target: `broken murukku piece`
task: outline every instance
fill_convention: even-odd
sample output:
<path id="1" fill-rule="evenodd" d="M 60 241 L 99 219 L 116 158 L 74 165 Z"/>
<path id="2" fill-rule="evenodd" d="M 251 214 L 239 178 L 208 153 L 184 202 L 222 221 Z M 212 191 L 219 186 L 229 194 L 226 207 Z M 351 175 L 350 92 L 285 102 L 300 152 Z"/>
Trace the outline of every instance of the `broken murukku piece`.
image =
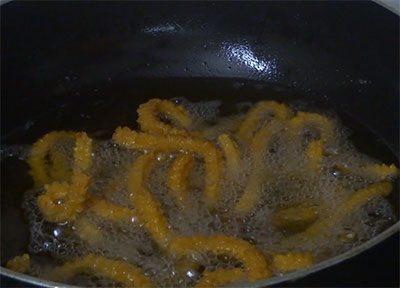
<path id="1" fill-rule="evenodd" d="M 174 160 L 170 168 L 168 175 L 167 185 L 171 191 L 174 199 L 176 203 L 179 207 L 183 208 L 187 199 L 187 192 L 189 184 L 189 179 L 190 171 L 194 164 L 194 160 L 192 155 L 186 154 L 178 154 Z"/>
<path id="2" fill-rule="evenodd" d="M 254 132 L 263 125 L 262 121 L 265 117 L 267 113 L 272 114 L 273 119 L 280 120 L 285 120 L 290 118 L 293 114 L 289 107 L 284 104 L 279 103 L 274 101 L 260 101 L 257 105 L 250 109 L 245 119 L 241 123 L 238 128 L 237 132 L 238 138 L 245 142 L 249 142 L 253 137 Z"/>
<path id="3" fill-rule="evenodd" d="M 81 258 L 77 257 L 72 260 L 67 262 L 61 266 L 56 267 L 44 276 L 50 280 L 60 282 L 64 282 L 78 274 L 85 271 L 89 271 L 93 274 L 108 278 L 128 287 L 152 287 L 154 286 L 150 279 L 143 274 L 142 270 L 126 262 L 111 259 L 101 256 L 97 256 L 93 254 L 89 254 Z"/>
<path id="4" fill-rule="evenodd" d="M 205 169 L 205 190 L 204 201 L 209 204 L 217 203 L 221 197 L 220 184 L 222 177 L 223 168 L 222 163 L 222 157 L 220 152 L 214 144 L 208 141 L 188 137 L 165 135 L 164 136 L 154 135 L 133 131 L 127 127 L 118 127 L 113 135 L 112 139 L 119 145 L 129 148 L 134 149 L 168 152 L 173 152 L 181 150 L 202 155 L 204 159 Z"/>
<path id="5" fill-rule="evenodd" d="M 29 254 L 25 254 L 27 253 L 24 254 L 20 256 L 17 256 L 7 261 L 6 265 L 6 269 L 7 268 L 20 273 L 25 273 L 29 270 L 30 266 L 30 258 Z"/>
<path id="6" fill-rule="evenodd" d="M 314 264 L 313 256 L 309 253 L 305 253 L 297 252 L 298 253 L 277 254 L 273 255 L 272 265 L 274 270 L 280 273 L 287 273 L 306 268 Z"/>
<path id="7" fill-rule="evenodd" d="M 223 286 L 237 282 L 246 280 L 247 274 L 244 270 L 239 268 L 227 269 L 219 268 L 212 272 L 207 270 L 203 273 L 202 277 L 195 286 L 195 288 L 209 288 Z"/>
<path id="8" fill-rule="evenodd" d="M 171 135 L 191 136 L 192 132 L 188 130 L 192 124 L 192 120 L 189 113 L 185 109 L 182 105 L 178 105 L 172 102 L 167 100 L 156 99 L 152 99 L 147 102 L 140 105 L 137 111 L 138 115 L 138 119 L 137 121 L 140 125 L 142 131 L 147 132 L 152 134 Z M 167 124 L 160 120 L 160 114 L 166 117 L 168 121 L 171 121 L 179 125 L 181 127 L 172 127 L 171 125 Z"/>
<path id="9" fill-rule="evenodd" d="M 74 230 L 77 236 L 90 245 L 95 246 L 95 247 L 100 245 L 105 242 L 104 241 L 104 236 L 101 230 L 97 228 L 95 224 L 94 224 L 86 217 L 78 217 L 74 222 Z"/>
<path id="10" fill-rule="evenodd" d="M 128 185 L 128 190 L 139 220 L 144 226 L 158 245 L 162 248 L 166 248 L 169 242 L 171 231 L 167 220 L 164 215 L 163 211 L 159 202 L 150 192 L 147 187 L 147 181 L 152 170 L 157 163 L 157 158 L 155 154 L 149 153 L 138 157 L 129 172 Z"/>
<path id="11" fill-rule="evenodd" d="M 172 238 L 169 247 L 169 252 L 175 255 L 181 256 L 196 253 L 202 253 L 223 254 L 236 259 L 242 263 L 245 267 L 247 274 L 246 280 L 253 281 L 267 278 L 271 276 L 269 268 L 263 253 L 257 248 L 246 241 L 235 237 L 225 235 L 221 235 L 201 236 L 177 237 Z"/>

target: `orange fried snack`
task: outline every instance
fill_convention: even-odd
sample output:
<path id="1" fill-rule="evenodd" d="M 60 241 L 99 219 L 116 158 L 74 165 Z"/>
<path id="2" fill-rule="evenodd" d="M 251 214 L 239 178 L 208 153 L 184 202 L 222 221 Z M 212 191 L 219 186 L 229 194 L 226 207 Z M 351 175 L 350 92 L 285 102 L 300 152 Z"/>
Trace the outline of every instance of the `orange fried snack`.
<path id="1" fill-rule="evenodd" d="M 222 158 L 219 151 L 214 144 L 208 141 L 204 140 L 195 139 L 188 137 L 166 135 L 164 136 L 152 135 L 133 131 L 126 127 L 118 127 L 113 135 L 112 139 L 118 144 L 127 148 L 167 152 L 173 152 L 181 150 L 187 151 L 193 153 L 198 153 L 204 157 L 205 169 L 205 178 L 206 182 L 205 191 L 205 202 L 210 204 L 215 203 L 221 198 L 220 187 L 220 182 L 222 178 Z"/>
<path id="2" fill-rule="evenodd" d="M 52 145 L 53 145 L 58 141 L 68 139 L 75 139 L 75 133 L 70 131 L 54 131 L 47 134 L 40 139 L 36 142 L 34 144 L 31 150 L 30 155 L 27 161 L 31 168 L 30 174 L 33 178 L 36 187 L 41 186 L 54 180 L 61 180 L 65 176 L 64 169 L 62 169 L 63 161 L 58 157 L 52 154 L 53 165 L 55 169 L 54 178 L 53 178 L 48 174 L 49 168 L 46 163 L 45 159 Z"/>
<path id="3" fill-rule="evenodd" d="M 167 220 L 164 215 L 160 204 L 157 199 L 153 196 L 147 188 L 147 181 L 152 170 L 157 163 L 156 156 L 152 153 L 148 154 L 144 154 L 137 159 L 129 172 L 128 189 L 133 204 L 136 210 L 138 219 L 144 226 L 158 245 L 162 248 L 166 248 L 169 242 L 171 232 Z"/>
<path id="4" fill-rule="evenodd" d="M 184 207 L 187 197 L 187 192 L 189 184 L 189 180 L 190 170 L 194 164 L 194 160 L 192 155 L 184 154 L 179 154 L 173 162 L 170 168 L 168 176 L 167 185 L 171 191 L 173 197 L 175 201 L 180 208 Z"/>
<path id="5" fill-rule="evenodd" d="M 231 137 L 227 134 L 221 134 L 218 138 L 218 142 L 225 156 L 225 160 L 227 173 L 229 177 L 234 178 L 239 173 L 241 160 L 240 158 L 240 154 L 239 149 L 237 145 Z"/>
<path id="6" fill-rule="evenodd" d="M 195 288 L 209 288 L 228 285 L 232 283 L 246 280 L 246 272 L 239 268 L 235 268 L 227 270 L 227 269 L 219 268 L 212 272 L 207 270 L 203 273 L 202 277 L 199 281 L 195 286 Z"/>
<path id="7" fill-rule="evenodd" d="M 278 103 L 274 101 L 260 101 L 257 105 L 250 109 L 246 117 L 239 126 L 237 132 L 238 138 L 245 142 L 250 142 L 257 127 L 259 127 L 265 114 L 270 113 L 272 114 L 274 119 L 279 120 L 285 120 L 291 118 L 293 113 L 286 105 Z"/>
<path id="8" fill-rule="evenodd" d="M 272 265 L 274 269 L 275 270 L 280 273 L 287 273 L 306 268 L 314 264 L 314 260 L 311 254 L 309 253 L 304 253 L 298 252 L 300 253 L 295 253 L 279 254 L 273 255 L 273 258 Z"/>
<path id="9" fill-rule="evenodd" d="M 372 184 L 365 188 L 361 189 L 357 191 L 345 202 L 336 209 L 333 215 L 329 218 L 316 222 L 301 234 L 309 238 L 322 233 L 324 229 L 331 227 L 335 225 L 352 212 L 366 204 L 370 199 L 377 197 L 382 197 L 386 196 L 390 194 L 393 188 L 391 183 L 385 182 L 378 183 Z"/>
<path id="10" fill-rule="evenodd" d="M 175 104 L 167 100 L 156 99 L 152 99 L 147 102 L 140 105 L 137 111 L 138 113 L 138 122 L 142 130 L 151 134 L 172 135 L 189 136 L 193 134 L 187 129 L 192 125 L 192 121 L 189 113 L 185 110 L 183 106 Z M 180 126 L 181 128 L 171 126 L 162 122 L 159 117 L 160 114 L 165 115 L 168 120 L 172 121 Z"/>
<path id="11" fill-rule="evenodd" d="M 245 266 L 245 270 L 247 273 L 246 279 L 250 281 L 254 281 L 270 277 L 271 275 L 265 258 L 262 252 L 255 247 L 244 240 L 234 237 L 223 235 L 215 235 L 211 236 L 200 236 L 178 237 L 172 238 L 169 247 L 169 252 L 175 255 L 182 256 L 194 253 L 204 253 L 223 254 L 238 260 Z"/>
<path id="12" fill-rule="evenodd" d="M 303 112 L 299 111 L 296 116 L 289 120 L 289 141 L 293 141 L 297 138 L 300 137 L 304 127 L 309 126 L 317 127 L 320 134 L 319 140 L 311 141 L 308 146 L 305 153 L 309 160 L 311 165 L 315 171 L 319 172 L 321 169 L 321 164 L 323 155 L 323 151 L 324 145 L 332 139 L 334 129 L 334 125 L 330 119 L 323 115 L 315 113 Z"/>
<path id="13" fill-rule="evenodd" d="M 108 220 L 117 221 L 123 220 L 124 221 L 135 222 L 137 217 L 137 216 L 134 210 L 127 207 L 122 206 L 114 204 L 105 200 L 91 197 L 87 201 L 87 206 L 89 211 L 94 214 Z"/>
<path id="14" fill-rule="evenodd" d="M 150 279 L 143 274 L 141 269 L 133 266 L 126 262 L 109 259 L 105 257 L 89 254 L 81 258 L 77 257 L 77 258 L 51 270 L 49 274 L 46 275 L 49 280 L 60 282 L 63 282 L 68 279 L 73 277 L 81 272 L 89 270 L 93 273 L 110 279 L 129 287 L 153 287 L 153 284 Z"/>
<path id="15" fill-rule="evenodd" d="M 399 174 L 399 169 L 393 164 L 389 165 L 381 164 L 371 164 L 361 168 L 361 171 L 367 175 L 370 175 L 379 178 L 380 180 L 391 179 L 397 177 Z"/>
<path id="16" fill-rule="evenodd" d="M 76 140 L 76 144 L 74 150 L 74 162 L 73 173 L 71 179 L 71 183 L 63 182 L 54 182 L 50 184 L 44 184 L 45 193 L 39 196 L 37 200 L 39 208 L 47 220 L 51 222 L 62 222 L 75 219 L 77 214 L 83 211 L 85 202 L 87 195 L 87 190 L 90 184 L 90 177 L 84 172 L 90 167 L 92 159 L 91 153 L 92 147 L 92 140 L 83 132 L 75 134 Z"/>
<path id="17" fill-rule="evenodd" d="M 8 260 L 6 264 L 6 268 L 7 268 L 20 273 L 25 273 L 29 270 L 30 266 L 30 255 L 25 253 L 24 255 L 18 256 L 15 257 L 10 260 Z"/>
<path id="18" fill-rule="evenodd" d="M 96 227 L 87 217 L 82 217 L 82 216 L 77 218 L 74 222 L 75 233 L 84 241 L 89 244 L 93 246 L 97 246 L 101 245 L 104 241 L 104 236 L 101 230 Z"/>

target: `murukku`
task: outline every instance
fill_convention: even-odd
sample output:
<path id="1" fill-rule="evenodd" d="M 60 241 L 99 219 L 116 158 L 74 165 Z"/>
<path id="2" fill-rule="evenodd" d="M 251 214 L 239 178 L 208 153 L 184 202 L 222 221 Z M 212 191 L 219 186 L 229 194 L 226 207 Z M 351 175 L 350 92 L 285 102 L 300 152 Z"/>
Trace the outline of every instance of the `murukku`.
<path id="1" fill-rule="evenodd" d="M 31 168 L 30 173 L 34 181 L 36 187 L 38 187 L 51 182 L 55 180 L 61 180 L 65 175 L 64 171 L 60 169 L 60 161 L 58 163 L 56 159 L 56 169 L 57 173 L 53 174 L 56 178 L 55 179 L 49 176 L 48 171 L 53 170 L 48 167 L 46 161 L 46 157 L 52 145 L 53 145 L 58 141 L 69 139 L 75 139 L 75 133 L 70 131 L 54 131 L 47 134 L 33 144 L 29 157 L 27 161 Z M 56 157 L 58 159 L 60 158 Z"/>
<path id="2" fill-rule="evenodd" d="M 158 245 L 162 248 L 166 248 L 169 242 L 171 231 L 160 204 L 157 199 L 153 196 L 147 188 L 147 182 L 151 171 L 157 163 L 156 154 L 150 153 L 138 157 L 129 172 L 128 187 L 128 191 L 133 204 L 136 210 L 138 219 L 144 226 Z"/>
<path id="3" fill-rule="evenodd" d="M 231 137 L 227 134 L 221 134 L 218 138 L 218 142 L 224 154 L 225 158 L 225 162 L 227 175 L 231 178 L 235 178 L 238 174 L 240 170 L 241 166 L 240 152 L 238 147 L 237 145 Z"/>
<path id="4" fill-rule="evenodd" d="M 80 273 L 88 270 L 93 273 L 110 279 L 129 287 L 153 287 L 153 284 L 150 279 L 143 274 L 142 270 L 126 262 L 109 259 L 105 257 L 89 254 L 81 258 L 78 257 L 73 260 L 69 261 L 62 265 L 51 270 L 46 276 L 50 280 L 60 282 L 64 282 L 69 279 Z"/>
<path id="5" fill-rule="evenodd" d="M 176 203 L 179 207 L 183 208 L 188 197 L 187 192 L 189 184 L 189 179 L 190 171 L 193 166 L 195 162 L 192 155 L 184 154 L 178 154 L 174 160 L 170 168 L 168 175 L 167 185 L 171 191 L 174 199 Z"/>
<path id="6" fill-rule="evenodd" d="M 399 174 L 399 169 L 393 164 L 389 165 L 381 164 L 371 164 L 363 167 L 361 167 L 361 171 L 367 175 L 368 175 L 379 178 L 380 180 L 384 180 L 394 178 L 398 176 Z"/>
<path id="7" fill-rule="evenodd" d="M 195 286 L 197 288 L 209 288 L 223 286 L 233 283 L 246 280 L 247 273 L 240 268 L 226 269 L 219 268 L 212 272 L 207 270 L 203 273 L 202 277 L 199 281 Z"/>
<path id="8" fill-rule="evenodd" d="M 274 212 L 271 216 L 271 223 L 277 228 L 281 228 L 288 229 L 292 231 L 298 231 L 302 229 L 316 221 L 318 217 L 318 213 L 316 209 L 312 207 L 303 207 L 291 207 L 283 209 L 280 209 Z"/>
<path id="9" fill-rule="evenodd" d="M 84 241 L 90 245 L 94 246 L 98 246 L 104 243 L 104 236 L 101 230 L 96 227 L 87 217 L 82 217 L 82 216 L 77 218 L 74 222 L 74 230 L 77 235 Z"/>
<path id="10" fill-rule="evenodd" d="M 335 209 L 334 214 L 330 217 L 316 222 L 308 228 L 301 234 L 309 238 L 319 234 L 322 234 L 324 230 L 338 224 L 341 220 L 354 211 L 358 209 L 364 205 L 373 198 L 378 197 L 382 197 L 386 196 L 390 194 L 393 188 L 391 183 L 385 182 L 378 183 L 372 184 L 365 188 L 361 189 L 357 191 L 345 202 Z"/>
<path id="11" fill-rule="evenodd" d="M 87 209 L 92 213 L 105 219 L 115 221 L 128 221 L 132 223 L 136 221 L 137 216 L 134 210 L 128 207 L 117 205 L 103 199 L 98 199 L 91 196 L 87 201 Z"/>
<path id="12" fill-rule="evenodd" d="M 245 267 L 245 271 L 247 272 L 247 280 L 254 281 L 270 277 L 271 273 L 270 272 L 265 258 L 262 252 L 246 241 L 239 238 L 223 235 L 202 236 L 177 237 L 172 238 L 169 247 L 169 252 L 176 255 L 181 256 L 196 253 L 202 253 L 223 254 L 236 259 L 242 263 Z"/>
<path id="13" fill-rule="evenodd" d="M 152 99 L 147 102 L 140 105 L 137 111 L 138 115 L 138 119 L 137 121 L 140 125 L 142 131 L 152 134 L 170 135 L 191 136 L 193 132 L 191 132 L 188 130 L 192 124 L 192 120 L 189 113 L 185 110 L 183 106 L 174 103 L 167 100 L 156 99 Z M 160 120 L 160 115 L 164 115 L 169 122 L 170 120 L 181 127 L 173 127 L 167 124 Z"/>
<path id="14" fill-rule="evenodd" d="M 73 172 L 70 183 L 64 182 L 54 182 L 50 184 L 45 184 L 44 187 L 45 193 L 39 196 L 37 200 L 39 208 L 47 220 L 51 222 L 63 222 L 75 219 L 76 215 L 84 210 L 84 203 L 86 199 L 88 190 L 90 183 L 90 177 L 84 172 L 90 167 L 92 159 L 92 140 L 83 132 L 75 133 L 76 141 L 74 152 L 74 163 Z M 39 164 L 39 170 L 41 169 Z"/>
<path id="15" fill-rule="evenodd" d="M 30 258 L 29 254 L 25 254 L 27 253 L 24 254 L 20 256 L 17 256 L 7 261 L 6 265 L 6 269 L 7 268 L 20 273 L 25 273 L 29 270 L 30 266 Z"/>
<path id="16" fill-rule="evenodd" d="M 182 150 L 193 153 L 198 153 L 204 157 L 205 171 L 205 194 L 204 199 L 206 203 L 211 204 L 216 203 L 221 197 L 220 189 L 220 184 L 222 177 L 223 168 L 222 163 L 222 157 L 219 151 L 214 144 L 208 141 L 196 139 L 188 137 L 166 135 L 164 136 L 152 135 L 133 131 L 126 127 L 118 127 L 113 135 L 112 139 L 118 144 L 125 147 L 133 149 L 149 150 L 154 151 L 173 152 Z"/>
<path id="17" fill-rule="evenodd" d="M 314 260 L 311 254 L 312 253 L 304 253 L 299 252 L 295 253 L 279 254 L 273 255 L 272 265 L 274 269 L 275 270 L 280 273 L 287 273 L 306 268 L 314 264 Z"/>
<path id="18" fill-rule="evenodd" d="M 253 137 L 254 132 L 262 125 L 262 120 L 266 115 L 268 113 L 272 114 L 273 119 L 280 120 L 285 120 L 290 118 L 293 114 L 289 107 L 283 104 L 273 101 L 260 101 L 257 105 L 250 109 L 245 119 L 241 123 L 238 128 L 237 132 L 238 138 L 245 142 L 249 142 Z"/>

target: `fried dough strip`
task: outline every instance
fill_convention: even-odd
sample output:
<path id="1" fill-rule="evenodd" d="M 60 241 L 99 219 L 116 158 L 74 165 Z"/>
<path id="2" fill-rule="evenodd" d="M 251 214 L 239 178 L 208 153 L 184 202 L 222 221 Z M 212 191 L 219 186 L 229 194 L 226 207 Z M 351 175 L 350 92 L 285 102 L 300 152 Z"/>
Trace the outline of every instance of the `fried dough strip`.
<path id="1" fill-rule="evenodd" d="M 205 194 L 204 198 L 206 203 L 211 204 L 216 203 L 221 198 L 220 187 L 220 182 L 222 178 L 222 161 L 220 153 L 214 144 L 208 141 L 186 137 L 166 135 L 164 136 L 152 135 L 133 131 L 126 127 L 118 127 L 113 135 L 112 139 L 118 144 L 125 147 L 133 149 L 150 150 L 154 151 L 173 152 L 181 150 L 187 151 L 193 153 L 198 153 L 204 157 L 205 169 L 205 179 L 206 183 L 205 190 Z"/>
<path id="2" fill-rule="evenodd" d="M 36 187 L 38 187 L 51 182 L 54 180 L 60 180 L 64 175 L 63 171 L 58 171 L 60 164 L 59 162 L 54 163 L 56 164 L 57 173 L 53 173 L 56 179 L 52 179 L 49 175 L 47 171 L 49 170 L 46 164 L 45 159 L 46 155 L 48 154 L 51 147 L 53 145 L 58 141 L 68 139 L 75 139 L 76 135 L 74 132 L 68 131 L 54 131 L 45 135 L 40 139 L 34 143 L 27 161 L 31 168 L 30 173 L 33 178 Z"/>
<path id="3" fill-rule="evenodd" d="M 25 273 L 29 270 L 30 266 L 30 258 L 29 254 L 25 254 L 27 253 L 24 254 L 20 256 L 17 256 L 7 261 L 6 265 L 6 269 L 7 268 L 20 273 Z"/>
<path id="4" fill-rule="evenodd" d="M 228 177 L 232 178 L 236 177 L 240 170 L 240 166 L 241 162 L 239 149 L 237 145 L 231 137 L 227 134 L 221 134 L 218 138 L 218 142 L 225 156 L 225 160 L 227 173 Z"/>
<path id="5" fill-rule="evenodd" d="M 147 188 L 147 182 L 152 169 L 153 169 L 157 162 L 156 157 L 153 153 L 141 155 L 136 161 L 129 172 L 128 186 L 128 190 L 130 194 L 131 200 L 136 210 L 137 216 L 139 220 L 144 226 L 150 234 L 157 244 L 159 244 L 161 248 L 166 248 L 169 242 L 171 231 L 169 227 L 168 222 L 164 215 L 160 204 L 157 199 L 153 196 Z"/>
<path id="6" fill-rule="evenodd" d="M 361 171 L 366 174 L 369 175 L 377 177 L 382 180 L 394 178 L 398 176 L 399 174 L 399 169 L 393 164 L 389 165 L 383 164 L 371 164 L 365 166 L 361 168 Z"/>
<path id="7" fill-rule="evenodd" d="M 247 272 L 249 281 L 255 281 L 261 279 L 267 278 L 271 275 L 265 258 L 262 252 L 255 247 L 244 240 L 234 237 L 223 235 L 215 235 L 211 236 L 200 236 L 178 237 L 172 238 L 169 247 L 169 252 L 178 256 L 182 256 L 198 252 L 203 253 L 223 254 L 238 260 L 245 266 L 245 271 Z"/>
<path id="8" fill-rule="evenodd" d="M 183 106 L 174 103 L 167 100 L 156 99 L 152 99 L 147 102 L 140 105 L 137 111 L 139 117 L 137 121 L 140 125 L 142 131 L 152 134 L 190 136 L 193 134 L 188 130 L 192 123 L 189 113 L 185 110 Z M 159 114 L 164 114 L 167 118 L 172 120 L 181 126 L 183 128 L 173 127 L 164 123 L 159 119 Z"/>
<path id="9" fill-rule="evenodd" d="M 318 234 L 321 234 L 324 229 L 331 227 L 335 225 L 352 212 L 358 209 L 364 205 L 373 198 L 378 197 L 382 197 L 386 196 L 390 194 L 393 188 L 391 183 L 385 182 L 378 183 L 372 184 L 365 188 L 361 189 L 357 191 L 345 202 L 338 207 L 330 218 L 322 220 L 316 222 L 303 232 L 301 235 L 304 235 L 308 238 L 312 237 Z"/>
<path id="10" fill-rule="evenodd" d="M 292 112 L 286 105 L 273 101 L 260 101 L 257 105 L 250 109 L 245 119 L 241 123 L 237 131 L 237 134 L 240 139 L 245 142 L 250 142 L 255 131 L 259 125 L 265 113 L 269 112 L 273 113 L 275 119 L 280 120 L 284 120 L 289 118 L 292 116 Z"/>
<path id="11" fill-rule="evenodd" d="M 243 269 L 237 268 L 227 270 L 226 269 L 219 268 L 212 272 L 208 271 L 204 272 L 202 277 L 199 281 L 195 286 L 195 288 L 210 288 L 215 287 L 222 286 L 243 280 L 246 280 L 247 274 Z"/>
<path id="12" fill-rule="evenodd" d="M 114 221 L 124 221 L 135 222 L 137 216 L 134 210 L 127 207 L 122 206 L 114 204 L 103 199 L 99 199 L 91 197 L 87 200 L 88 210 L 91 212 L 103 218 Z"/>
<path id="13" fill-rule="evenodd" d="M 105 257 L 89 254 L 81 258 L 78 257 L 71 261 L 67 262 L 61 266 L 54 268 L 47 276 L 48 279 L 53 281 L 62 282 L 73 277 L 77 274 L 87 270 L 120 283 L 128 287 L 153 287 L 153 284 L 149 278 L 144 275 L 141 269 L 133 266 L 126 262 L 109 259 Z"/>
<path id="14" fill-rule="evenodd" d="M 311 167 L 317 172 L 321 172 L 321 164 L 323 156 L 323 149 L 325 144 L 332 139 L 333 135 L 334 126 L 332 122 L 326 116 L 315 113 L 303 112 L 299 111 L 296 116 L 290 119 L 289 123 L 290 129 L 288 130 L 290 142 L 297 138 L 301 136 L 301 133 L 305 126 L 310 125 L 315 126 L 319 128 L 320 136 L 319 140 L 315 140 L 310 142 L 306 150 L 306 155 L 309 160 Z"/>
<path id="15" fill-rule="evenodd" d="M 176 203 L 179 207 L 183 208 L 187 199 L 187 192 L 189 184 L 189 178 L 190 170 L 194 164 L 194 160 L 192 155 L 184 154 L 179 154 L 173 162 L 170 168 L 168 176 L 167 184 L 169 188 L 172 192 L 172 195 Z"/>
<path id="16" fill-rule="evenodd" d="M 279 254 L 273 255 L 272 265 L 274 269 L 275 270 L 280 273 L 287 273 L 306 268 L 314 264 L 314 260 L 311 254 L 309 253 L 305 253 L 297 252 L 299 253 L 295 253 Z"/>
<path id="17" fill-rule="evenodd" d="M 83 211 L 85 202 L 87 195 L 87 190 L 90 184 L 90 177 L 85 172 L 90 166 L 92 162 L 92 140 L 83 132 L 79 132 L 75 134 L 76 140 L 76 144 L 74 150 L 74 162 L 73 173 L 71 179 L 71 183 L 63 182 L 54 182 L 50 184 L 44 184 L 45 193 L 39 196 L 37 200 L 39 208 L 49 222 L 63 222 L 75 219 L 77 214 Z"/>

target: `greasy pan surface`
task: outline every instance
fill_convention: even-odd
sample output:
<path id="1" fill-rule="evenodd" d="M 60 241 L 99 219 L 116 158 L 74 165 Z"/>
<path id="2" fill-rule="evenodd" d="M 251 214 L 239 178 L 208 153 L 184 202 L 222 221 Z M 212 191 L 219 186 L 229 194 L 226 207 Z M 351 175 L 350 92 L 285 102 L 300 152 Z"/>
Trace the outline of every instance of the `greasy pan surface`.
<path id="1" fill-rule="evenodd" d="M 265 98 L 302 99 L 320 106 L 333 108 L 352 123 L 362 123 L 361 127 L 353 127 L 355 132 L 367 129 L 373 132 L 378 140 L 359 143 L 359 149 L 385 161 L 398 163 L 399 135 L 399 37 L 398 16 L 373 3 L 361 2 L 270 2 L 232 3 L 190 2 L 186 3 L 94 2 L 11 2 L 2 7 L 1 88 L 2 101 L 1 120 L 2 151 L 13 144 L 29 144 L 48 131 L 64 129 L 85 130 L 100 137 L 109 138 L 114 128 L 119 125 L 130 125 L 135 121 L 137 105 L 154 96 L 166 98 L 184 96 L 190 100 L 258 101 Z M 317 267 L 321 268 L 347 258 L 395 233 L 392 237 L 347 261 L 294 282 L 283 282 L 282 286 L 398 286 L 399 254 L 398 224 L 358 250 Z M 1 214 L 1 264 L 11 257 L 24 251 L 29 236 L 20 210 L 21 194 L 32 185 L 24 163 L 2 153 Z M 375 156 L 375 146 L 383 142 L 388 149 Z M 398 187 L 390 198 L 398 211 Z M 286 278 L 303 276 L 304 272 Z"/>

